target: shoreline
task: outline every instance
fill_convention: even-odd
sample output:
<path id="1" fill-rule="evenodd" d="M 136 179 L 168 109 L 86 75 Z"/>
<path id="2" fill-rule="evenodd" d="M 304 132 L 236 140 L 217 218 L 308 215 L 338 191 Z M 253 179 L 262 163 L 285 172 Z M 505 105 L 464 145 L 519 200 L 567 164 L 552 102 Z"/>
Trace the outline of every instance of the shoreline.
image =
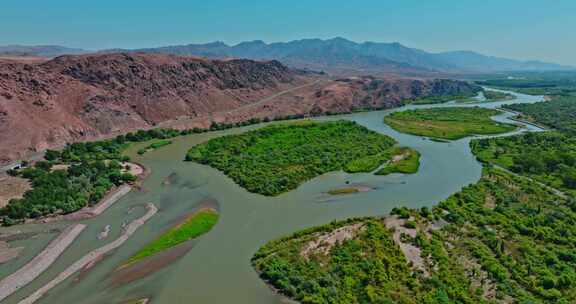
<path id="1" fill-rule="evenodd" d="M 54 263 L 61 255 L 76 239 L 87 226 L 83 224 L 77 224 L 66 228 L 58 237 L 57 237 L 48 244 L 46 248 L 37 255 L 29 262 L 19 269 L 0 281 L 0 302 L 21 288 L 32 282 Z"/>
<path id="2" fill-rule="evenodd" d="M 508 119 L 518 122 L 530 125 L 541 129 L 547 132 L 550 128 L 546 126 L 533 122 L 525 120 L 518 118 L 522 113 L 518 112 L 502 107 L 501 107 L 497 110 L 515 115 L 516 116 L 508 117 Z"/>
<path id="3" fill-rule="evenodd" d="M 147 211 L 145 215 L 131 222 L 125 229 L 121 236 L 112 242 L 91 251 L 75 262 L 60 273 L 56 277 L 18 303 L 21 304 L 31 304 L 36 302 L 52 289 L 80 270 L 87 266 L 95 263 L 101 259 L 109 252 L 121 246 L 126 241 L 144 224 L 157 213 L 158 209 L 154 204 L 148 203 L 146 206 Z"/>

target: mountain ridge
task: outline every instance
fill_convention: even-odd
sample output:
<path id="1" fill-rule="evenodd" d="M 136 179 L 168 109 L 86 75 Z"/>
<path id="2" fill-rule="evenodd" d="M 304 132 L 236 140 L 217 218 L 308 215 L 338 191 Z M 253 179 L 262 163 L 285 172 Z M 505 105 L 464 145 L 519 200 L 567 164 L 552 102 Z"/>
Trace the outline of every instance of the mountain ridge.
<path id="1" fill-rule="evenodd" d="M 518 60 L 486 55 L 472 51 L 461 50 L 435 53 L 409 47 L 397 42 L 377 42 L 367 41 L 359 43 L 340 37 L 329 39 L 308 38 L 283 42 L 267 43 L 261 40 L 246 41 L 235 44 L 227 44 L 221 41 L 199 44 L 172 45 L 147 48 L 102 50 L 98 53 L 135 52 L 171 54 L 182 56 L 200 56 L 213 59 L 244 58 L 258 60 L 278 60 L 291 67 L 312 70 L 324 70 L 337 74 L 396 74 L 412 76 L 436 76 L 443 73 L 459 73 L 529 71 L 571 70 L 575 67 L 535 60 Z M 66 48 L 58 49 L 58 46 L 32 47 L 27 53 L 38 56 L 46 55 L 81 54 L 91 52 L 86 50 Z M 12 46 L 12 50 L 26 51 L 26 46 Z M 0 54 L 8 48 L 0 46 Z M 50 47 L 50 51 L 44 49 Z"/>
<path id="2" fill-rule="evenodd" d="M 366 41 L 361 43 L 354 42 L 340 37 L 329 39 L 304 39 L 282 42 L 267 43 L 261 40 L 245 41 L 231 46 L 221 41 L 204 44 L 190 44 L 128 50 L 124 49 L 116 49 L 112 51 L 142 52 L 205 56 L 211 58 L 237 57 L 255 59 L 275 59 L 294 67 L 301 68 L 311 68 L 331 70 L 338 69 L 352 69 L 376 72 L 384 70 L 406 72 L 414 74 L 437 72 L 451 72 L 456 73 L 471 72 L 541 71 L 574 69 L 574 67 L 534 60 L 530 61 L 517 60 L 485 55 L 472 51 L 456 51 L 433 53 L 418 49 L 405 46 L 397 42 L 387 43 Z"/>

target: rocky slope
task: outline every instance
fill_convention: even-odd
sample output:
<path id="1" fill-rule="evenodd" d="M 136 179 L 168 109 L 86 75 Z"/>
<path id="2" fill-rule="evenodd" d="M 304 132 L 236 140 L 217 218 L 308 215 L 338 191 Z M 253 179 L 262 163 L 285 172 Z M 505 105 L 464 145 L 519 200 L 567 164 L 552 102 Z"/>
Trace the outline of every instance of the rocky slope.
<path id="1" fill-rule="evenodd" d="M 360 108 L 385 108 L 399 105 L 406 99 L 432 95 L 455 94 L 478 89 L 468 83 L 446 80 L 382 79 L 368 77 L 331 80 L 322 76 L 294 71 L 275 61 L 262 62 L 247 60 L 211 60 L 155 54 L 137 54 L 116 53 L 92 55 L 63 56 L 41 63 L 0 61 L 0 162 L 20 157 L 28 153 L 62 145 L 69 142 L 112 136 L 133 130 L 157 126 L 185 128 L 209 126 L 211 122 L 235 122 L 257 117 L 273 117 L 294 114 L 318 114 L 330 112 L 347 112 Z"/>

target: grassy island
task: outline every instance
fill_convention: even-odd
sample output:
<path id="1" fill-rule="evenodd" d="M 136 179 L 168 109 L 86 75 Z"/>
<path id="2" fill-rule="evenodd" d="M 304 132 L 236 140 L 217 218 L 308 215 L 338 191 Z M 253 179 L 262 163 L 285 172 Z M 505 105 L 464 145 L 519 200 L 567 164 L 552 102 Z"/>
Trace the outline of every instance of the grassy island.
<path id="1" fill-rule="evenodd" d="M 452 107 L 450 108 L 438 108 L 411 110 L 393 113 L 385 117 L 384 121 L 393 128 L 398 131 L 410 134 L 435 138 L 454 140 L 473 135 L 496 134 L 508 132 L 514 130 L 515 126 L 492 121 L 491 117 L 500 113 L 499 111 L 491 109 L 460 107 Z"/>
<path id="2" fill-rule="evenodd" d="M 498 169 L 485 168 L 480 182 L 462 189 L 432 209 L 396 209 L 386 219 L 376 218 L 351 219 L 305 230 L 284 238 L 266 243 L 254 256 L 252 262 L 261 277 L 283 294 L 302 303 L 573 303 L 576 299 L 576 258 L 573 248 L 576 225 L 571 224 L 576 216 L 576 204 L 557 195 L 523 177 L 518 177 Z"/>
<path id="3" fill-rule="evenodd" d="M 321 122 L 303 121 L 303 122 L 278 124 L 237 135 L 224 136 L 193 147 L 187 154 L 186 159 L 211 166 L 222 171 L 238 184 L 251 192 L 272 196 L 297 188 L 301 183 L 327 172 L 342 170 L 349 172 L 370 172 L 376 169 L 388 159 L 389 149 L 396 143 L 392 138 L 370 130 L 353 122 L 347 121 Z"/>
<path id="4" fill-rule="evenodd" d="M 512 100 L 516 98 L 513 94 L 508 93 L 504 92 L 489 90 L 485 90 L 483 94 L 486 99 L 486 102 L 492 102 L 499 101 Z"/>
<path id="5" fill-rule="evenodd" d="M 419 152 L 409 148 L 395 148 L 391 159 L 387 165 L 379 170 L 374 174 L 379 175 L 386 175 L 394 173 L 411 174 L 415 173 L 418 171 L 420 164 L 420 154 Z"/>
<path id="6" fill-rule="evenodd" d="M 477 92 L 473 92 L 469 94 L 451 95 L 447 95 L 433 96 L 415 99 L 407 101 L 406 103 L 418 105 L 431 104 L 438 104 L 450 102 L 450 101 L 461 102 L 469 101 L 473 99 L 473 97 L 477 95 Z"/>
<path id="7" fill-rule="evenodd" d="M 139 250 L 136 254 L 129 258 L 126 264 L 131 264 L 137 262 L 142 259 L 153 255 L 173 247 L 187 241 L 198 237 L 210 231 L 217 222 L 219 217 L 218 213 L 214 209 L 206 208 L 207 209 L 202 209 L 194 213 L 183 222 L 167 231 L 155 240 L 148 244 L 143 248 Z"/>

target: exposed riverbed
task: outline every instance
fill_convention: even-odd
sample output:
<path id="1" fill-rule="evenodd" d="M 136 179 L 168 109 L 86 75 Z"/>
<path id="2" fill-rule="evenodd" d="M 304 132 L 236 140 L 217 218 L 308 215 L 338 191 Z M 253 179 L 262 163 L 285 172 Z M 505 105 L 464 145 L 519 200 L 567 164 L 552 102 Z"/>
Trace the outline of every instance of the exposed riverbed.
<path id="1" fill-rule="evenodd" d="M 398 133 L 383 123 L 384 114 L 405 109 L 450 106 L 476 106 L 472 104 L 431 105 L 409 106 L 387 111 L 366 112 L 347 115 L 315 118 L 321 120 L 349 119 L 376 131 L 392 136 L 402 145 L 415 149 L 421 153 L 421 164 L 418 174 L 379 176 L 364 174 L 329 173 L 311 180 L 295 190 L 277 197 L 267 197 L 246 192 L 217 170 L 201 165 L 182 161 L 188 149 L 193 145 L 224 134 L 233 134 L 260 127 L 254 126 L 176 138 L 172 144 L 138 157 L 135 152 L 147 143 L 130 148 L 136 161 L 151 168 L 151 174 L 143 184 L 142 191 L 133 191 L 97 217 L 80 222 L 88 225 L 74 244 L 38 279 L 9 298 L 5 303 L 16 303 L 53 278 L 76 260 L 120 235 L 122 223 L 131 221 L 144 215 L 144 203 L 154 202 L 160 211 L 124 244 L 78 280 L 70 279 L 59 285 L 37 303 L 119 303 L 124 300 L 151 297 L 154 303 L 240 303 L 251 304 L 284 303 L 288 301 L 276 294 L 261 280 L 250 265 L 251 256 L 262 245 L 268 241 L 301 229 L 348 217 L 385 215 L 395 206 L 419 207 L 432 205 L 480 178 L 481 166 L 470 152 L 468 138 L 444 144 L 415 136 Z M 179 260 L 153 274 L 123 286 L 117 286 L 111 282 L 112 272 L 128 258 L 206 198 L 217 200 L 220 212 L 220 220 L 213 230 L 196 241 L 193 248 Z M 13 271 L 16 264 L 23 264 L 42 248 L 34 242 L 47 240 L 24 240 L 17 246 L 25 246 L 22 257 L 0 266 L 0 278 Z M 325 199 L 325 193 L 331 189 L 345 187 L 347 183 L 365 185 L 373 190 Z M 477 106 L 493 108 L 505 104 L 538 102 L 544 98 L 516 94 L 518 99 L 496 103 L 482 103 Z M 12 230 L 48 229 L 52 226 L 18 226 L 7 229 Z M 110 224 L 109 238 L 99 241 L 98 234 Z M 511 113 L 504 113 L 495 120 L 510 122 Z M 537 126 L 528 125 L 512 133 L 528 130 L 538 131 Z M 63 223 L 53 223 L 53 227 L 61 227 Z"/>

